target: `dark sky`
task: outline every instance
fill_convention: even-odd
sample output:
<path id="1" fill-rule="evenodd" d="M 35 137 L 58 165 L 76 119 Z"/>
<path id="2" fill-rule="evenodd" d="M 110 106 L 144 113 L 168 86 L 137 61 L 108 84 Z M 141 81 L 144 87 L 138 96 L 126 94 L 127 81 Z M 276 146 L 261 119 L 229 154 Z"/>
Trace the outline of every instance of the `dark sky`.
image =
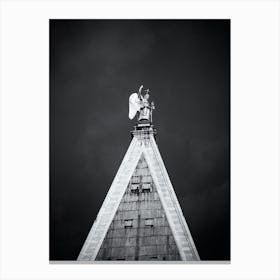
<path id="1" fill-rule="evenodd" d="M 136 91 L 141 84 L 151 89 L 151 100 L 155 101 L 154 123 L 158 132 L 157 143 L 198 251 L 202 260 L 230 260 L 230 72 L 230 20 L 224 20 L 70 20 L 50 20 L 50 260 L 72 260 L 76 259 L 122 160 L 131 140 L 130 131 L 135 122 L 128 119 L 128 98 L 131 93 Z"/>

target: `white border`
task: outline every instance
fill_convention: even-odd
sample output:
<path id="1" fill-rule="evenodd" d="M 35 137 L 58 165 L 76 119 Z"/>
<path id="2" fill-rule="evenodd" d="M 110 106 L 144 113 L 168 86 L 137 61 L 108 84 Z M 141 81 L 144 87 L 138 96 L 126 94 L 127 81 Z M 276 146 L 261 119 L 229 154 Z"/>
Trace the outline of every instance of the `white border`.
<path id="1" fill-rule="evenodd" d="M 279 279 L 279 170 L 279 2 L 275 1 L 131 1 L 21 1 L 1 1 L 1 184 L 1 210 L 0 279 L 7 279 L 180 279 Z M 175 265 L 93 265 L 56 265 L 48 263 L 48 106 L 48 42 L 48 18 L 115 18 L 231 18 L 232 57 L 232 127 L 232 183 L 231 188 L 232 214 L 231 218 L 232 234 L 232 245 L 231 264 Z"/>

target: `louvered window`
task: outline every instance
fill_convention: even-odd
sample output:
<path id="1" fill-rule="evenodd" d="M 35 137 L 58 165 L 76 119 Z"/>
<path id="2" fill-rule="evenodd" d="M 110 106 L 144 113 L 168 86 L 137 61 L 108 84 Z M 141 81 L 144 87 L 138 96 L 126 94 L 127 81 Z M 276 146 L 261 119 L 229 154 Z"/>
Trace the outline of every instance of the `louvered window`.
<path id="1" fill-rule="evenodd" d="M 127 228 L 132 228 L 133 226 L 133 220 L 132 219 L 128 219 L 124 221 L 124 227 Z"/>
<path id="2" fill-rule="evenodd" d="M 150 183 L 143 183 L 142 186 L 142 191 L 143 193 L 147 193 L 152 192 L 152 188 Z"/>
<path id="3" fill-rule="evenodd" d="M 131 192 L 131 193 L 135 194 L 139 194 L 139 184 L 132 183 L 130 188 Z"/>
<path id="4" fill-rule="evenodd" d="M 154 219 L 150 218 L 146 218 L 148 219 L 145 219 L 145 226 L 149 227 L 153 227 L 154 223 Z"/>

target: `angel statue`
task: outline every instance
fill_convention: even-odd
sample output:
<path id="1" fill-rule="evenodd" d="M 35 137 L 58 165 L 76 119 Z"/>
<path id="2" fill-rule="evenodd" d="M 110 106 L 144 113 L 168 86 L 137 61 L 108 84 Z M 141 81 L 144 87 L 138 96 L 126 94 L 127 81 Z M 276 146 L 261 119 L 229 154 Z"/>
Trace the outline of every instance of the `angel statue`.
<path id="1" fill-rule="evenodd" d="M 139 112 L 138 119 L 138 121 L 147 121 L 152 122 L 152 112 L 155 108 L 154 102 L 149 103 L 149 99 L 150 95 L 149 94 L 150 90 L 148 89 L 143 90 L 143 85 L 141 85 L 138 91 L 138 93 L 134 93 L 130 95 L 129 100 L 129 119 L 133 119 L 137 113 L 138 112 Z M 142 89 L 144 93 L 144 97 L 142 94 Z"/>

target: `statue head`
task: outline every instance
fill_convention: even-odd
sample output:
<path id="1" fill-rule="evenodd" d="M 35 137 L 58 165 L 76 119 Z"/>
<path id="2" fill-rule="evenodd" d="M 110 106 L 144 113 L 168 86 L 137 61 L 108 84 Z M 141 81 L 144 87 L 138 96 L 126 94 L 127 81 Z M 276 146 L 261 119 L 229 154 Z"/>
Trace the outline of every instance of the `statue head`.
<path id="1" fill-rule="evenodd" d="M 146 100 L 148 100 L 150 96 L 148 93 L 145 93 L 144 98 Z"/>
<path id="2" fill-rule="evenodd" d="M 149 93 L 149 92 L 151 90 L 147 89 L 143 91 L 145 92 L 144 99 L 148 100 L 150 96 Z"/>

